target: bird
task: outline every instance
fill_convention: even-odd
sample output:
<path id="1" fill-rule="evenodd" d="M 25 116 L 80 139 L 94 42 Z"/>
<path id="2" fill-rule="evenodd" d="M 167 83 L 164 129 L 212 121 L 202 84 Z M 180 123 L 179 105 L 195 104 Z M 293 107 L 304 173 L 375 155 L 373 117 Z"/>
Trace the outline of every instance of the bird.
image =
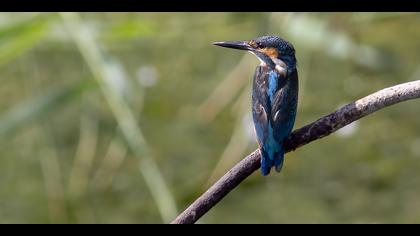
<path id="1" fill-rule="evenodd" d="M 277 173 L 282 170 L 284 159 L 284 142 L 291 132 L 294 126 L 297 110 L 299 85 L 298 78 L 297 63 L 294 46 L 289 42 L 282 38 L 277 36 L 270 35 L 266 36 L 257 37 L 253 39 L 244 41 L 233 41 L 215 42 L 214 45 L 228 48 L 248 51 L 260 60 L 260 64 L 256 67 L 253 78 L 252 95 L 252 114 L 255 131 L 261 157 L 261 174 L 266 177 L 274 166 Z"/>

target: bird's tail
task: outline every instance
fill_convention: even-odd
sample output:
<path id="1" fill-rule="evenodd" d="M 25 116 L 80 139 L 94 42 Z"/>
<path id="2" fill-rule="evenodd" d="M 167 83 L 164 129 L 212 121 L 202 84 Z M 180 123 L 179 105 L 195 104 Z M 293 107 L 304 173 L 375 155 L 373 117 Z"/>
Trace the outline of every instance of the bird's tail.
<path id="1" fill-rule="evenodd" d="M 273 155 L 269 155 L 269 153 L 262 148 L 260 149 L 261 155 L 261 171 L 263 176 L 265 176 L 269 174 L 271 170 L 271 169 L 274 165 L 276 172 L 280 172 L 282 168 L 284 159 L 284 152 L 282 148 L 278 151 L 271 154 Z"/>

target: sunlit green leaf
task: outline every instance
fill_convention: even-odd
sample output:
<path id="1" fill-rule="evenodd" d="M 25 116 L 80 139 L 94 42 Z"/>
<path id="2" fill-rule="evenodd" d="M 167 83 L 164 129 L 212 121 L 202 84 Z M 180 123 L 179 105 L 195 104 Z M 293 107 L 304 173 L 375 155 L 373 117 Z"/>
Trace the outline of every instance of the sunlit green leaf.
<path id="1" fill-rule="evenodd" d="M 51 17 L 43 16 L 25 22 L 21 22 L 3 27 L 0 27 L 0 65 L 5 63 L 15 58 L 23 53 L 29 49 L 33 48 L 36 44 L 42 40 L 48 31 L 51 21 Z"/>

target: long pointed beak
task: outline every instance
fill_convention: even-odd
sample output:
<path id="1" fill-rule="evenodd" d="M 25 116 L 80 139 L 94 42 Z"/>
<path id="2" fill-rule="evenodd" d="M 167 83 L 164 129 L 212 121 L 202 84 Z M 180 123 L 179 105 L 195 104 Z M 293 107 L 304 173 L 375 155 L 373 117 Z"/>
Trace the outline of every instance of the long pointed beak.
<path id="1" fill-rule="evenodd" d="M 248 42 L 246 41 L 231 41 L 229 42 L 216 42 L 212 44 L 214 45 L 229 48 L 243 50 L 254 50 L 254 48 L 250 46 Z"/>

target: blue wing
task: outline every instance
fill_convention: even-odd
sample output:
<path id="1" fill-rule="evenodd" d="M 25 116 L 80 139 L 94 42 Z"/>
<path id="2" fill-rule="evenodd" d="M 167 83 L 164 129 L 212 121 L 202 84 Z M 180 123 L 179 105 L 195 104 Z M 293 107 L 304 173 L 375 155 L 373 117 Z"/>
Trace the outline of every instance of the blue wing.
<path id="1" fill-rule="evenodd" d="M 290 75 L 290 78 L 284 79 L 280 78 L 279 84 L 279 88 L 276 92 L 273 100 L 271 104 L 271 120 L 270 124 L 272 125 L 274 132 L 274 138 L 280 142 L 283 142 L 284 139 L 288 137 L 292 130 L 294 125 L 297 110 L 298 96 L 298 76 L 296 71 Z"/>
<path id="2" fill-rule="evenodd" d="M 255 70 L 252 98 L 253 103 L 252 108 L 254 123 L 258 141 L 262 155 L 261 168 L 263 175 L 267 175 L 270 171 L 271 167 L 275 166 L 277 171 L 280 171 L 283 162 L 284 152 L 282 148 L 283 141 L 290 133 L 293 127 L 296 114 L 298 89 L 297 72 L 292 73 L 290 78 L 284 78 L 277 72 L 267 67 L 260 66 Z"/>
<path id="3" fill-rule="evenodd" d="M 268 91 L 268 87 L 266 82 L 268 77 L 269 71 L 266 67 L 258 66 L 255 72 L 253 81 L 252 102 L 252 111 L 255 129 L 257 137 L 258 142 L 260 147 L 264 147 L 263 146 L 267 139 L 269 130 L 268 129 L 268 123 L 271 110 L 271 105 L 269 100 Z"/>

